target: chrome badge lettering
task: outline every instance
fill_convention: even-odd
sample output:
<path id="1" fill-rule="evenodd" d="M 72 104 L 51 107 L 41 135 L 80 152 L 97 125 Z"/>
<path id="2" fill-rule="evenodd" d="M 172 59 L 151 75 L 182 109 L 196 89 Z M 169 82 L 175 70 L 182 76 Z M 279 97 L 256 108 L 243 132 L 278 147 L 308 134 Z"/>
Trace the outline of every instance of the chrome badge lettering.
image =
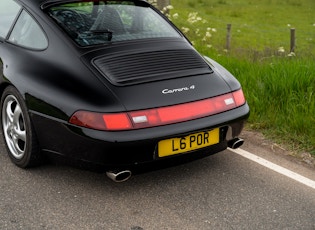
<path id="1" fill-rule="evenodd" d="M 179 88 L 171 89 L 163 89 L 162 92 L 164 94 L 170 94 L 177 93 L 185 91 L 193 90 L 195 89 L 195 85 L 190 85 L 192 86 Z"/>

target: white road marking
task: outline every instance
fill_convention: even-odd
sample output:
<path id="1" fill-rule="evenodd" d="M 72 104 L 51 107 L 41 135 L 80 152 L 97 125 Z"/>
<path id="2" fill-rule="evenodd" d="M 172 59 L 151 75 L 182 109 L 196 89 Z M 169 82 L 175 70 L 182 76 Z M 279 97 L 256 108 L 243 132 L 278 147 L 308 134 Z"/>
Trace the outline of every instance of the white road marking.
<path id="1" fill-rule="evenodd" d="M 255 162 L 272 170 L 290 178 L 301 183 L 314 189 L 315 189 L 315 181 L 312 180 L 294 172 L 278 165 L 271 162 L 242 149 L 234 149 L 228 148 L 229 150 L 246 158 Z"/>

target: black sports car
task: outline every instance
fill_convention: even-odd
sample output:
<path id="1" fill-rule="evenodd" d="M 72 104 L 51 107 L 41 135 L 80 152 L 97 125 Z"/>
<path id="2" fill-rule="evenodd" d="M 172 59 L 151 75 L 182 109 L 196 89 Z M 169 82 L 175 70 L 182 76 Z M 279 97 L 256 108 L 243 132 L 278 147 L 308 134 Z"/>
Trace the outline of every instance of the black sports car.
<path id="1" fill-rule="evenodd" d="M 131 176 L 131 171 L 139 165 L 171 161 L 180 162 L 185 159 L 195 159 L 219 152 L 229 147 L 238 148 L 244 141 L 238 137 L 249 114 L 249 108 L 244 97 L 240 83 L 224 68 L 213 60 L 198 53 L 181 32 L 156 9 L 145 1 L 137 0 L 0 0 L 0 70 L 1 122 L 3 135 L 9 156 L 16 165 L 23 168 L 38 165 L 45 156 L 58 155 L 72 160 L 104 169 L 115 181 L 123 181 Z"/>

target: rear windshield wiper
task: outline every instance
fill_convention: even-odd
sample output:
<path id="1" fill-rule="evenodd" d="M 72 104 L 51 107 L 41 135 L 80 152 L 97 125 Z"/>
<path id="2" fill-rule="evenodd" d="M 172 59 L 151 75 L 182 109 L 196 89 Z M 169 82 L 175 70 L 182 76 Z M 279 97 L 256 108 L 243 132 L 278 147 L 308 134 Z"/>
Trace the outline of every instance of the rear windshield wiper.
<path id="1" fill-rule="evenodd" d="M 111 41 L 112 39 L 113 31 L 112 31 L 108 29 L 103 29 L 101 30 L 91 30 L 88 32 L 95 34 L 108 34 L 108 41 Z"/>

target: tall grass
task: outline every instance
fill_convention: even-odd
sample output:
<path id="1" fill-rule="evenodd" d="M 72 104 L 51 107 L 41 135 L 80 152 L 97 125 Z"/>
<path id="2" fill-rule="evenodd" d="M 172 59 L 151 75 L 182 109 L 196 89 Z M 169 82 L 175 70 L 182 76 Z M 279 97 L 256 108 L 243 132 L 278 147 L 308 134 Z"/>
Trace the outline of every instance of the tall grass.
<path id="1" fill-rule="evenodd" d="M 235 75 L 241 83 L 251 109 L 251 114 L 249 120 L 249 126 L 253 129 L 260 130 L 278 142 L 289 145 L 293 149 L 303 151 L 307 151 L 315 154 L 315 68 L 314 61 L 309 59 L 298 59 L 294 58 L 286 59 L 275 57 L 267 61 L 259 62 L 255 62 L 248 60 L 241 60 L 234 57 L 225 56 L 221 56 L 217 58 L 220 63 L 228 67 L 231 73 Z"/>
<path id="2" fill-rule="evenodd" d="M 169 9 L 169 17 L 186 35 L 193 43 L 197 50 L 221 63 L 240 81 L 251 109 L 251 113 L 248 124 L 250 128 L 262 131 L 269 137 L 278 142 L 289 146 L 294 150 L 311 152 L 315 156 L 315 19 L 313 15 L 315 4 L 315 0 L 197 0 L 172 0 Z M 297 46 L 294 54 L 289 52 L 290 37 L 289 32 L 291 27 L 295 27 L 297 35 Z M 227 23 L 232 23 L 232 37 L 231 50 L 225 49 Z"/>

